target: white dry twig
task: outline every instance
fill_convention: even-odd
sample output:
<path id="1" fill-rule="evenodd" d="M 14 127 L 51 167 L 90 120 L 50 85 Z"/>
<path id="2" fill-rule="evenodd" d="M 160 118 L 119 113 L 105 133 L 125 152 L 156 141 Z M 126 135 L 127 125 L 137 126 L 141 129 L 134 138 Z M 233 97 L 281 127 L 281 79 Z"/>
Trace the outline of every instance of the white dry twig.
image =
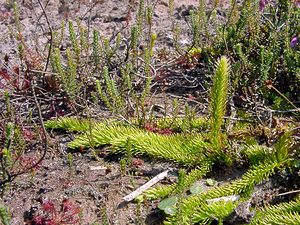
<path id="1" fill-rule="evenodd" d="M 124 201 L 129 202 L 131 201 L 144 192 L 152 186 L 157 183 L 161 180 L 165 178 L 167 175 L 169 171 L 170 170 L 167 170 L 163 172 L 154 177 L 146 183 L 128 195 L 122 198 Z"/>
<path id="2" fill-rule="evenodd" d="M 228 196 L 217 198 L 207 200 L 207 203 L 212 203 L 222 201 L 226 201 L 224 202 L 231 201 L 236 201 L 240 199 L 240 196 L 238 195 L 232 195 Z"/>
<path id="3" fill-rule="evenodd" d="M 88 168 L 92 171 L 99 170 L 107 170 L 107 167 L 99 166 L 91 166 Z"/>

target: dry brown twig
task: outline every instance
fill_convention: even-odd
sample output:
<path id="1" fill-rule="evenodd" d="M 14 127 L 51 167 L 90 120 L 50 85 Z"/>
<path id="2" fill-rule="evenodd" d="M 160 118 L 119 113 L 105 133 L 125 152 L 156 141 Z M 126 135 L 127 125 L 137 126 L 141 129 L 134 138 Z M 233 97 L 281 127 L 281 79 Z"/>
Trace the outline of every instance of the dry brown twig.
<path id="1" fill-rule="evenodd" d="M 44 7 L 40 0 L 38 0 L 38 2 L 42 10 L 44 16 L 46 20 L 50 34 L 50 38 L 49 43 L 50 43 L 48 52 L 46 64 L 44 70 L 45 73 L 47 71 L 50 60 L 51 52 L 52 52 L 53 40 L 53 31 L 47 15 Z M 45 84 L 45 76 L 43 76 L 43 84 Z"/>

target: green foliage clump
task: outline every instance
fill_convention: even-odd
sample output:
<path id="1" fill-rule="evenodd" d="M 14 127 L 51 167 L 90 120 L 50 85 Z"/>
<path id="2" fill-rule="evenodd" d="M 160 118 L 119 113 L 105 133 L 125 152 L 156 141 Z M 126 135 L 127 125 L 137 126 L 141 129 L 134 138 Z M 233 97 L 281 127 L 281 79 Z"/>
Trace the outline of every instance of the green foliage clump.
<path id="1" fill-rule="evenodd" d="M 190 195 L 187 192 L 188 188 L 210 171 L 215 162 L 224 162 L 222 157 L 215 157 L 224 154 L 223 149 L 226 143 L 226 136 L 222 131 L 223 118 L 225 114 L 227 90 L 228 89 L 229 69 L 228 60 L 223 56 L 217 65 L 212 87 L 211 92 L 211 97 L 210 112 L 211 116 L 209 134 L 201 134 L 185 132 L 175 134 L 165 135 L 152 132 L 123 123 L 105 123 L 93 122 L 92 126 L 86 121 L 79 121 L 74 118 L 70 119 L 61 119 L 57 121 L 50 121 L 45 125 L 49 128 L 62 128 L 82 132 L 73 141 L 68 144 L 69 149 L 80 148 L 106 146 L 110 146 L 110 153 L 120 153 L 134 155 L 147 155 L 156 158 L 169 160 L 185 166 L 194 167 L 188 174 L 184 169 L 179 172 L 178 183 L 149 189 L 141 196 L 136 199 L 140 202 L 147 200 L 160 198 L 161 199 L 167 198 L 163 205 L 165 212 L 172 212 L 167 216 L 165 224 L 194 224 L 198 223 L 209 224 L 216 220 L 220 223 L 233 211 L 239 201 L 229 199 L 225 202 L 212 200 L 218 198 L 223 198 L 227 196 L 241 196 L 245 199 L 248 199 L 255 186 L 273 174 L 278 170 L 288 165 L 291 159 L 289 151 L 290 147 L 290 133 L 283 134 L 272 149 L 257 145 L 247 147 L 242 153 L 249 160 L 251 167 L 242 177 L 224 185 L 213 187 L 199 193 L 194 193 Z M 162 127 L 169 123 L 176 124 L 176 120 L 161 119 L 161 123 L 156 123 Z M 176 202 L 170 201 L 173 205 L 168 208 L 168 198 L 177 198 Z M 200 123 L 205 125 L 203 119 L 198 119 Z M 178 120 L 176 125 L 182 126 L 179 122 L 184 120 Z"/>
<path id="2" fill-rule="evenodd" d="M 104 126 L 102 125 L 98 126 L 96 125 L 92 131 L 92 139 L 95 146 L 112 145 L 112 153 L 122 152 L 125 153 L 128 142 L 131 144 L 131 150 L 132 154 L 140 154 L 138 155 L 146 154 L 154 157 L 167 159 L 181 163 L 195 165 L 201 157 L 201 149 L 204 149 L 207 145 L 202 139 L 201 135 L 195 136 L 194 134 L 191 142 L 191 136 L 171 135 L 167 136 L 148 132 L 135 128 L 127 126 L 116 126 L 108 125 Z M 67 145 L 71 148 L 88 147 L 90 146 L 90 141 L 87 136 L 90 134 L 83 135 L 79 136 Z"/>
<path id="3" fill-rule="evenodd" d="M 227 22 L 219 35 L 224 36 L 216 43 L 214 52 L 221 51 L 231 52 L 233 59 L 232 63 L 235 70 L 237 88 L 239 89 L 255 83 L 260 88 L 259 93 L 273 104 L 271 95 L 276 93 L 268 91 L 265 84 L 266 81 L 272 81 L 273 85 L 281 92 L 298 102 L 300 97 L 295 93 L 299 93 L 299 66 L 299 48 L 293 48 L 290 43 L 293 37 L 299 35 L 299 26 L 296 21 L 299 21 L 300 9 L 291 1 L 286 0 L 269 3 L 259 11 L 259 1 L 252 1 L 248 0 L 239 5 L 233 0 L 231 4 L 231 10 Z"/>
<path id="4" fill-rule="evenodd" d="M 11 222 L 11 216 L 7 207 L 0 205 L 0 214 L 1 224 L 5 225 L 9 225 L 11 224 L 10 220 Z"/>
<path id="5" fill-rule="evenodd" d="M 226 196 L 239 195 L 250 196 L 251 192 L 255 185 L 267 178 L 274 173 L 276 169 L 280 169 L 283 165 L 287 163 L 289 159 L 285 153 L 287 153 L 289 149 L 288 146 L 281 144 L 283 143 L 287 143 L 289 139 L 288 136 L 284 136 L 279 139 L 276 149 L 274 153 L 269 155 L 265 160 L 254 166 L 245 173 L 241 178 L 234 181 L 228 184 L 219 187 L 215 187 L 204 192 L 195 195 L 189 196 L 181 201 L 181 205 L 178 206 L 178 213 L 174 216 L 167 218 L 168 224 L 187 224 L 201 222 L 197 219 L 201 218 L 203 220 L 199 215 L 202 209 L 205 208 L 208 203 L 207 200 Z M 284 156 L 286 157 L 278 157 L 278 155 Z M 225 207 L 222 212 L 226 212 Z M 207 219 L 209 220 L 209 216 Z"/>
<path id="6" fill-rule="evenodd" d="M 295 200 L 285 203 L 278 204 L 258 211 L 253 219 L 250 224 L 252 225 L 257 224 L 299 224 L 300 222 L 300 199 L 296 198 Z"/>
<path id="7" fill-rule="evenodd" d="M 48 129 L 59 129 L 71 131 L 80 132 L 88 131 L 90 128 L 92 122 L 91 121 L 82 119 L 80 120 L 73 117 L 63 117 L 56 120 L 49 120 L 45 123 L 45 127 Z"/>

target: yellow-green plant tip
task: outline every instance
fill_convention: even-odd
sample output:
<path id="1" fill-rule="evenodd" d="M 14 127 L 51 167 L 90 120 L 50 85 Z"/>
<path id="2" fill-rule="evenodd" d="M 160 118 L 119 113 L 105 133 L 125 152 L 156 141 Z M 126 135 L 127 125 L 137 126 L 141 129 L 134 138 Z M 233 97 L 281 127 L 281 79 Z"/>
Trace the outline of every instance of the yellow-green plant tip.
<path id="1" fill-rule="evenodd" d="M 228 88 L 229 76 L 229 72 L 230 68 L 228 60 L 225 56 L 222 56 L 216 64 L 215 74 L 212 79 L 213 83 L 210 94 L 210 104 L 211 126 L 211 141 L 213 148 L 217 151 L 219 151 L 221 147 L 221 127 L 223 123 L 223 118 L 225 114 L 226 110 L 226 103 Z"/>

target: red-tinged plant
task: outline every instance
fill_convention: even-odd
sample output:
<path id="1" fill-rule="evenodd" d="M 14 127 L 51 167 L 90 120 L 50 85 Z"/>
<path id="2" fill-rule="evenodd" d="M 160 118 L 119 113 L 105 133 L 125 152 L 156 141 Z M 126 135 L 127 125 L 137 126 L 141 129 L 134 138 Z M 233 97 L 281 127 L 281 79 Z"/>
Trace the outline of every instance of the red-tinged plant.
<path id="1" fill-rule="evenodd" d="M 19 92 L 28 90 L 30 86 L 30 81 L 26 79 L 23 77 L 21 77 L 20 72 L 18 67 L 13 67 L 11 72 L 6 69 L 2 69 L 0 72 L 0 87 L 3 89 L 11 90 Z"/>
<path id="2" fill-rule="evenodd" d="M 192 69 L 196 68 L 199 64 L 199 59 L 201 56 L 201 54 L 199 53 L 190 53 L 192 54 L 187 54 L 189 55 L 179 57 L 176 61 L 176 64 L 180 66 L 181 68 L 186 69 Z"/>
<path id="3" fill-rule="evenodd" d="M 51 201 L 44 201 L 42 204 L 42 211 L 41 215 L 38 215 L 34 216 L 32 223 L 34 225 L 56 225 L 73 224 L 77 224 L 80 220 L 80 215 L 81 211 L 80 207 L 76 205 L 69 200 L 68 199 L 64 199 L 61 205 L 61 206 L 60 210 L 57 210 L 54 205 Z"/>
<path id="4" fill-rule="evenodd" d="M 23 138 L 26 142 L 30 142 L 35 139 L 36 136 L 32 129 L 31 129 L 27 127 L 21 127 L 21 129 L 20 127 Z"/>
<path id="5" fill-rule="evenodd" d="M 157 125 L 153 123 L 146 123 L 144 127 L 148 132 L 156 133 L 164 135 L 170 135 L 174 133 L 174 131 L 172 129 L 168 128 L 164 128 L 164 129 L 157 127 Z"/>
<path id="6" fill-rule="evenodd" d="M 145 164 L 144 160 L 137 158 L 133 158 L 131 164 L 132 166 L 137 168 L 143 166 Z"/>
<path id="7" fill-rule="evenodd" d="M 20 172 L 28 170 L 29 171 L 34 171 L 38 170 L 41 166 L 41 162 L 40 164 L 37 164 L 39 157 L 34 155 L 35 156 L 30 156 L 22 155 L 18 157 L 17 156 L 14 164 L 14 168 L 12 168 L 11 172 L 14 174 L 20 173 Z M 31 169 L 28 169 L 29 168 Z"/>
<path id="8" fill-rule="evenodd" d="M 49 105 L 47 109 L 47 113 L 45 115 L 45 119 L 48 119 L 59 116 L 63 116 L 69 112 L 70 110 L 70 105 L 67 99 L 58 99 L 55 97 L 54 99 Z"/>
<path id="9" fill-rule="evenodd" d="M 30 72 L 34 69 L 39 69 L 41 66 L 41 56 L 37 53 L 28 48 L 25 44 L 24 45 L 23 43 L 24 49 L 21 54 L 21 56 L 24 61 L 26 65 L 26 71 L 20 71 L 20 67 L 15 65 L 9 65 L 10 60 L 8 56 L 6 55 L 4 59 L 5 63 L 5 65 L 0 71 L 0 88 L 3 89 L 10 90 L 18 92 L 27 91 L 30 87 L 30 81 L 32 78 Z"/>
<path id="10" fill-rule="evenodd" d="M 2 90 L 7 89 L 8 89 L 7 87 L 9 86 L 9 82 L 10 78 L 8 73 L 6 69 L 5 71 L 4 69 L 0 71 L 0 87 Z"/>
<path id="11" fill-rule="evenodd" d="M 154 81 L 161 81 L 165 79 L 170 75 L 167 70 L 162 68 L 159 72 L 158 70 L 158 73 L 154 79 L 156 80 Z"/>
<path id="12" fill-rule="evenodd" d="M 8 9 L 4 7 L 0 9 L 0 21 L 2 21 L 6 20 L 10 18 L 12 13 L 7 10 Z"/>
<path id="13" fill-rule="evenodd" d="M 5 121 L 4 124 L 0 124 L 0 144 L 1 148 L 0 155 L 0 169 L 3 175 L 2 179 L 0 179 L 0 189 L 3 193 L 5 190 L 5 184 L 13 181 L 19 175 L 31 172 L 38 170 L 41 164 L 46 153 L 46 149 L 41 155 L 34 151 L 29 151 L 32 147 L 37 144 L 37 134 L 32 128 L 28 126 L 24 126 L 17 116 L 14 117 L 14 122 Z M 44 133 L 40 132 L 40 136 L 44 135 L 44 136 L 39 138 L 39 140 L 46 140 Z"/>

